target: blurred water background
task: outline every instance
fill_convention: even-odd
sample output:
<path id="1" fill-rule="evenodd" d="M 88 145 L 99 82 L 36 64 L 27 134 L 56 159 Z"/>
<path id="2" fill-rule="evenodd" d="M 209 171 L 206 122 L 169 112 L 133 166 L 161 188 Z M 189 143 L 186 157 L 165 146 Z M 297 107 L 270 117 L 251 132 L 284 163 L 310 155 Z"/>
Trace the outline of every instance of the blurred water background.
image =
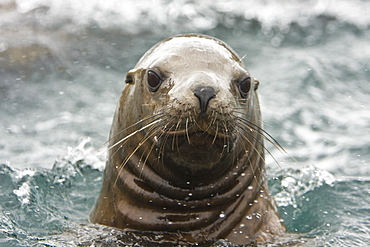
<path id="1" fill-rule="evenodd" d="M 271 191 L 275 196 L 282 216 L 290 232 L 297 233 L 296 238 L 307 238 L 306 246 L 367 246 L 370 241 L 370 96 L 370 2 L 365 0 L 313 0 L 301 1 L 253 0 L 245 1 L 199 0 L 105 1 L 91 0 L 0 0 L 0 246 L 83 246 L 111 244 L 124 245 L 123 241 L 118 241 L 113 230 L 94 228 L 88 221 L 88 214 L 99 193 L 105 157 L 103 145 L 107 138 L 116 104 L 124 85 L 125 74 L 152 45 L 169 36 L 181 33 L 196 32 L 211 35 L 223 40 L 236 50 L 240 56 L 246 55 L 244 60 L 251 74 L 261 81 L 259 90 L 265 129 L 280 142 L 289 155 L 282 154 L 267 144 L 279 164 L 268 158 L 268 172 Z"/>

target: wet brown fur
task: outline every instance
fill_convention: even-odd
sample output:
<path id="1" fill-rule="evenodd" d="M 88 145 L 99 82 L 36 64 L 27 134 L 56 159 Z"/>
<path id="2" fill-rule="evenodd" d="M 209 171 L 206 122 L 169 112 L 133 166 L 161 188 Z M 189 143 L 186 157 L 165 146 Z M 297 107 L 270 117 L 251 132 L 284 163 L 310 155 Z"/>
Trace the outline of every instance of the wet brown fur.
<path id="1" fill-rule="evenodd" d="M 122 94 L 113 121 L 110 136 L 108 156 L 101 193 L 91 214 L 91 221 L 97 223 L 128 230 L 141 231 L 148 231 L 154 235 L 161 235 L 161 241 L 172 243 L 204 243 L 226 238 L 234 244 L 245 244 L 270 241 L 276 236 L 282 234 L 285 230 L 276 209 L 274 201 L 269 194 L 265 175 L 264 140 L 271 142 L 278 148 L 282 148 L 261 127 L 261 117 L 257 94 L 258 81 L 252 79 L 251 89 L 246 98 L 240 97 L 237 86 L 231 83 L 230 89 L 233 96 L 233 103 L 228 105 L 217 99 L 222 89 L 210 103 L 206 113 L 200 115 L 198 101 L 194 98 L 190 103 L 168 97 L 174 83 L 180 83 L 179 79 L 171 76 L 164 76 L 165 85 L 155 93 L 148 92 L 145 82 L 147 70 L 145 57 L 154 56 L 156 49 L 174 37 L 160 43 L 152 48 L 127 75 L 127 85 Z M 208 36 L 189 35 L 184 37 L 193 37 L 197 42 L 205 39 L 213 41 L 232 55 L 230 59 L 241 68 L 229 68 L 236 71 L 230 78 L 238 80 L 247 73 L 242 62 L 228 46 L 221 41 Z"/>

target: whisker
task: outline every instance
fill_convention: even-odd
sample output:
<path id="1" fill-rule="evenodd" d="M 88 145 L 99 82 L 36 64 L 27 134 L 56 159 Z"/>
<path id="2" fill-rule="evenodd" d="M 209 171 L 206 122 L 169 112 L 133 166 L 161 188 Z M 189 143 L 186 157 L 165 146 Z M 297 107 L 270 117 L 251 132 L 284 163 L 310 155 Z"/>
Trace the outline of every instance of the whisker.
<path id="1" fill-rule="evenodd" d="M 143 163 L 142 168 L 140 174 L 140 178 L 142 175 L 142 173 L 144 169 L 146 163 L 156 144 L 157 143 L 153 142 L 149 151 Z M 155 134 L 160 133 L 159 137 L 157 138 L 160 139 L 161 139 L 162 135 L 164 135 L 164 133 L 159 127 L 155 133 L 154 131 L 154 135 L 157 135 Z M 144 156 L 144 151 L 143 154 Z M 160 158 L 159 156 L 158 159 Z"/>
<path id="2" fill-rule="evenodd" d="M 178 119 L 177 123 L 175 127 L 175 132 L 178 130 L 182 120 L 182 113 Z M 178 135 L 173 135 L 172 145 L 171 146 L 173 151 L 175 148 L 175 139 L 176 139 Z"/>
<path id="3" fill-rule="evenodd" d="M 239 123 L 244 126 L 239 126 L 243 131 L 249 135 L 260 144 L 263 148 L 274 160 L 277 165 L 281 168 L 280 165 L 276 159 L 272 154 L 264 145 L 262 141 L 257 139 L 257 137 L 256 137 L 244 128 L 245 127 L 246 127 L 250 130 L 250 126 L 243 124 L 245 123 Z M 262 134 L 255 130 L 251 130 L 254 131 L 258 134 L 265 139 L 267 138 Z M 265 163 L 265 158 L 263 158 L 263 159 Z M 247 137 L 244 138 L 248 139 Z M 253 144 L 251 143 L 250 143 L 251 145 Z"/>
<path id="4" fill-rule="evenodd" d="M 250 142 L 252 141 L 246 136 L 247 135 L 241 134 L 242 138 L 242 141 L 251 147 L 253 148 L 251 149 L 256 152 L 258 157 L 265 163 L 265 158 L 263 153 L 261 153 L 254 143 Z M 261 167 L 258 165 L 257 164 L 254 168 L 253 166 L 255 162 L 251 159 L 251 157 L 253 154 L 254 153 L 250 153 L 247 155 L 249 163 L 252 168 L 253 177 L 256 179 L 257 177 L 256 171 L 254 170 L 258 169 L 259 172 L 262 173 Z M 248 135 L 252 137 L 258 144 L 262 146 L 263 149 L 261 150 L 266 150 L 268 151 L 263 144 L 262 140 L 260 140 L 256 137 L 247 131 L 245 131 Z M 262 186 L 259 181 L 256 180 L 257 183 L 259 187 L 263 187 Z"/>
<path id="5" fill-rule="evenodd" d="M 108 150 L 112 149 L 113 148 L 119 144 L 123 142 L 134 135 L 140 132 L 157 123 L 163 122 L 162 118 L 152 122 L 144 126 L 138 130 L 137 130 L 126 136 L 108 148 Z"/>
<path id="6" fill-rule="evenodd" d="M 248 137 L 243 134 L 241 134 L 241 138 L 242 136 L 246 142 L 247 141 L 250 146 L 254 149 L 263 160 L 264 162 L 265 160 L 265 158 L 263 156 L 251 141 Z M 258 137 L 256 137 L 252 134 L 247 131 L 243 128 L 239 126 L 240 128 L 241 129 L 251 137 L 259 144 L 265 149 L 266 149 L 261 141 L 256 138 Z"/>
<path id="7" fill-rule="evenodd" d="M 282 153 L 289 156 L 291 159 L 298 163 L 300 163 L 286 151 L 275 138 L 274 138 L 266 131 L 257 124 L 253 122 L 241 117 L 236 115 L 237 114 L 245 115 L 247 113 L 239 110 L 250 110 L 248 109 L 255 110 L 261 110 L 258 108 L 247 108 L 241 107 L 239 108 L 234 108 L 234 110 L 232 114 L 236 120 L 237 119 L 240 123 L 244 123 L 245 127 L 254 131 L 260 135 L 266 140 L 270 143 L 278 150 Z M 264 148 L 269 155 L 273 158 L 276 164 L 281 168 L 280 164 L 272 154 L 267 148 Z M 259 123 L 261 124 L 263 123 L 261 119 L 256 119 L 261 122 Z"/>
<path id="8" fill-rule="evenodd" d="M 253 162 L 252 157 L 253 156 L 252 153 L 248 153 L 247 156 L 248 161 L 251 168 L 252 173 L 254 178 L 256 182 L 259 187 L 262 187 L 262 184 L 257 180 L 257 176 L 256 172 L 259 171 L 261 174 L 262 172 L 260 165 L 256 164 L 254 167 L 254 163 L 256 162 Z M 259 154 L 258 155 L 257 157 L 261 158 L 264 163 L 264 156 Z"/>
<path id="9" fill-rule="evenodd" d="M 272 144 L 279 150 L 284 153 L 287 153 L 284 148 L 280 145 L 276 139 L 272 137 L 269 133 L 259 126 L 252 122 L 246 119 L 236 116 L 235 116 L 237 120 L 244 123 L 245 125 L 254 130 L 261 135 L 268 141 Z"/>
<path id="10" fill-rule="evenodd" d="M 227 153 L 230 152 L 230 147 L 229 138 L 226 137 L 229 135 L 229 131 L 226 123 L 224 120 L 222 121 L 221 122 L 223 126 L 222 131 L 223 129 L 224 137 L 224 147 L 226 144 L 227 149 L 226 151 Z M 224 151 L 224 150 L 223 148 L 221 154 L 222 155 Z"/>
<path id="11" fill-rule="evenodd" d="M 217 123 L 215 119 L 214 121 L 216 122 L 216 127 L 215 134 L 210 147 L 211 149 L 211 147 L 215 142 L 217 138 L 218 132 L 219 131 L 218 120 Z"/>
<path id="12" fill-rule="evenodd" d="M 115 186 L 121 173 L 123 169 L 127 163 L 137 151 L 140 147 L 144 145 L 146 141 L 154 136 L 159 132 L 161 130 L 155 127 L 154 127 L 152 128 L 151 128 L 149 132 L 144 136 L 138 144 L 136 148 L 132 151 L 130 155 L 129 155 L 124 159 L 120 165 L 120 169 L 117 175 L 117 176 L 116 180 L 114 184 Z M 154 132 L 153 130 L 154 128 Z"/>
<path id="13" fill-rule="evenodd" d="M 115 156 L 130 139 L 130 137 L 134 136 L 134 134 L 137 134 L 135 133 L 131 133 L 131 136 L 127 136 L 119 141 L 113 145 L 111 146 L 107 149 L 108 151 L 112 149 L 119 144 L 121 144 L 119 148 L 117 148 L 117 150 L 111 155 L 114 156 Z M 139 130 L 137 130 L 137 133 L 138 133 L 141 131 Z M 147 127 L 151 127 L 149 126 L 145 126 L 142 128 Z M 164 121 L 163 118 L 162 121 Z M 122 133 L 121 131 L 120 133 Z M 123 140 L 124 139 L 126 140 Z"/>
<path id="14" fill-rule="evenodd" d="M 112 136 L 104 143 L 103 144 L 100 148 L 101 148 L 107 144 L 113 139 L 119 135 L 123 132 L 138 125 L 139 124 L 144 122 L 153 118 L 159 120 L 157 119 L 161 119 L 164 114 L 161 112 L 164 110 L 161 110 L 157 112 L 159 113 L 154 114 L 142 119 L 131 125 L 121 130 L 113 136 Z"/>
<path id="15" fill-rule="evenodd" d="M 189 119 L 187 116 L 186 121 L 186 123 L 185 127 L 187 139 L 189 144 L 191 144 L 189 134 L 188 125 Z"/>

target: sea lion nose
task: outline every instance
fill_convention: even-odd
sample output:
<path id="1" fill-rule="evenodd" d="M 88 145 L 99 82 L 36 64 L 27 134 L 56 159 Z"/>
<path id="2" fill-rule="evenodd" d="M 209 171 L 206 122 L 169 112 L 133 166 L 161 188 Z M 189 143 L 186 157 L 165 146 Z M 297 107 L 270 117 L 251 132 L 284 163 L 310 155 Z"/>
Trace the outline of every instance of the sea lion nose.
<path id="1" fill-rule="evenodd" d="M 197 88 L 196 88 L 194 92 L 194 95 L 199 99 L 201 111 L 201 114 L 205 114 L 209 101 L 216 96 L 216 94 L 214 88 L 209 86 L 202 86 Z"/>

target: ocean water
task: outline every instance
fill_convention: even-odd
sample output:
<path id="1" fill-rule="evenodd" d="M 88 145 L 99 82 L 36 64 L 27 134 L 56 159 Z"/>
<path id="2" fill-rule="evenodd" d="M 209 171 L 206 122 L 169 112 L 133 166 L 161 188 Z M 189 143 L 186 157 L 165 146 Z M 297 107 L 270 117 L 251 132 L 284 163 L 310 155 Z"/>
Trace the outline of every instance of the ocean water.
<path id="1" fill-rule="evenodd" d="M 162 0 L 145 1 L 83 0 L 0 0 L 0 246 L 86 246 L 133 245 L 141 242 L 139 237 L 122 238 L 116 230 L 89 224 L 88 215 L 99 193 L 105 161 L 105 145 L 116 104 L 124 85 L 125 74 L 152 45 L 172 35 L 193 32 L 208 34 L 223 40 L 235 49 L 243 59 L 251 74 L 260 80 L 259 92 L 265 129 L 284 147 L 288 154 L 283 154 L 266 144 L 277 162 L 270 156 L 267 160 L 270 190 L 275 196 L 281 214 L 291 234 L 283 242 L 303 241 L 303 246 L 368 246 L 370 242 L 370 32 L 370 2 L 358 0 L 259 1 L 183 0 L 178 1 Z"/>

